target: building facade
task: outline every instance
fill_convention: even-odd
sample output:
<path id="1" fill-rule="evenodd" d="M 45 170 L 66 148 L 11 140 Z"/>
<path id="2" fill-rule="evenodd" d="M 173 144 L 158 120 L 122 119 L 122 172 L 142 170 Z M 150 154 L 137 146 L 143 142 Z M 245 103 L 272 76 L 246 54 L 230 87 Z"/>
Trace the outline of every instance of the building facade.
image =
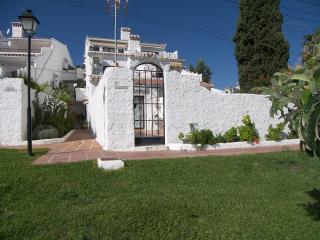
<path id="1" fill-rule="evenodd" d="M 53 87 L 57 87 L 64 81 L 74 81 L 78 79 L 83 79 L 83 70 L 75 68 L 67 46 L 54 38 L 49 39 L 43 38 L 32 38 L 31 47 L 31 76 L 33 80 L 40 84 L 47 82 Z M 11 78 L 25 76 L 27 72 L 28 39 L 24 35 L 21 23 L 19 22 L 11 22 L 11 37 L 7 37 L 0 33 L 0 78 L 11 77 Z"/>
<path id="2" fill-rule="evenodd" d="M 180 132 L 188 133 L 190 123 L 197 123 L 200 129 L 210 129 L 216 134 L 225 132 L 230 128 L 241 124 L 242 115 L 248 114 L 252 117 L 262 138 L 265 134 L 269 125 L 278 123 L 278 119 L 274 119 L 269 116 L 269 111 L 271 103 L 265 96 L 245 94 L 227 94 L 212 88 L 212 86 L 202 82 L 202 75 L 183 70 L 183 61 L 178 58 L 177 52 L 169 53 L 165 51 L 166 44 L 141 43 L 139 35 L 130 35 L 130 29 L 122 28 L 119 43 L 118 66 L 114 65 L 114 41 L 110 39 L 93 38 L 89 37 L 86 40 L 85 55 L 86 77 L 87 115 L 90 129 L 104 149 L 113 151 L 126 150 L 133 150 L 136 146 L 155 144 L 164 144 L 168 146 L 181 143 L 178 137 Z"/>

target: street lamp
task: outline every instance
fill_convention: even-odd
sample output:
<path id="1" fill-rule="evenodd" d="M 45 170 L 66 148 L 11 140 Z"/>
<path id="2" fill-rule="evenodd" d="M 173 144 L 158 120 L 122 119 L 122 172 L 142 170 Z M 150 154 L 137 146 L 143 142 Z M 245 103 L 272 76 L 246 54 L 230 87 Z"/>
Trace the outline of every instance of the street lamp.
<path id="1" fill-rule="evenodd" d="M 36 31 L 37 28 L 40 23 L 39 22 L 37 18 L 32 14 L 32 10 L 24 10 L 21 16 L 18 16 L 22 24 L 22 27 L 25 33 L 27 34 L 28 38 L 28 97 L 27 118 L 27 127 L 28 149 L 28 155 L 31 156 L 33 155 L 32 150 L 32 129 L 31 108 L 31 96 L 30 89 L 31 81 L 30 77 L 31 67 L 31 38 Z"/>

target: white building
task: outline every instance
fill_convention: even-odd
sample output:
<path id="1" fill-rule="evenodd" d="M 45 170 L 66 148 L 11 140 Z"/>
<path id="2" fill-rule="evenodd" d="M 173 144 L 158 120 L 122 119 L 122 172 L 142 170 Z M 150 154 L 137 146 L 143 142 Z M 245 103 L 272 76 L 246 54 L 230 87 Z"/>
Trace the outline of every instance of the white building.
<path id="1" fill-rule="evenodd" d="M 183 60 L 178 58 L 178 52 L 176 51 L 172 53 L 166 52 L 166 44 L 160 43 L 146 43 L 140 41 L 140 35 L 131 35 L 131 29 L 126 27 L 122 27 L 121 30 L 120 38 L 117 42 L 117 63 L 119 67 L 127 67 L 130 62 L 130 58 L 133 56 L 137 57 L 158 58 L 165 58 L 170 60 L 171 66 L 173 68 L 182 68 Z M 102 76 L 106 68 L 115 66 L 115 43 L 114 39 L 110 39 L 93 37 L 87 37 L 85 41 L 85 48 L 84 59 L 86 78 L 87 82 L 99 80 Z"/>
<path id="2" fill-rule="evenodd" d="M 253 118 L 262 139 L 266 132 L 269 124 L 278 122 L 278 120 L 270 118 L 269 113 L 271 103 L 265 96 L 244 94 L 229 94 L 213 89 L 211 85 L 202 82 L 202 75 L 193 73 L 183 70 L 183 61 L 178 58 L 177 52 L 169 53 L 165 51 L 166 44 L 141 43 L 139 36 L 130 34 L 130 28 L 122 28 L 119 42 L 118 59 L 118 67 L 114 67 L 114 40 L 98 38 L 87 37 L 85 48 L 87 116 L 91 131 L 95 135 L 98 142 L 107 150 L 130 150 L 139 145 L 156 144 L 170 145 L 182 142 L 177 138 L 180 132 L 189 132 L 189 123 L 197 123 L 201 129 L 209 128 L 216 134 L 225 132 L 230 128 L 241 124 L 242 115 L 248 114 Z"/>
<path id="3" fill-rule="evenodd" d="M 39 83 L 49 82 L 53 87 L 57 87 L 64 81 L 74 81 L 78 79 L 83 79 L 83 71 L 74 67 L 73 62 L 69 53 L 67 46 L 54 38 L 49 39 L 33 37 L 31 43 L 31 75 L 32 79 Z M 0 34 L 0 78 L 9 77 L 19 77 L 27 74 L 28 39 L 24 35 L 21 23 L 19 22 L 11 22 L 11 37 L 6 37 L 2 34 Z"/>
<path id="4" fill-rule="evenodd" d="M 244 94 L 229 94 L 213 89 L 211 85 L 202 82 L 202 75 L 183 70 L 183 62 L 178 56 L 178 52 L 170 53 L 165 51 L 166 44 L 142 43 L 138 35 L 130 35 L 130 28 L 121 28 L 121 38 L 118 43 L 118 67 L 114 63 L 114 40 L 101 38 L 87 37 L 85 44 L 85 71 L 86 89 L 77 89 L 77 100 L 82 101 L 86 104 L 87 119 L 92 133 L 98 142 L 104 149 L 113 151 L 126 150 L 133 150 L 136 146 L 151 144 L 164 144 L 174 149 L 175 144 L 181 143 L 178 137 L 180 132 L 189 133 L 189 124 L 197 123 L 200 129 L 211 129 L 214 134 L 224 133 L 232 127 L 239 126 L 243 115 L 249 114 L 255 124 L 261 138 L 263 139 L 270 124 L 278 124 L 279 120 L 270 117 L 269 112 L 272 103 L 264 95 Z M 14 145 L 25 139 L 26 133 L 26 106 L 26 88 L 21 79 L 6 78 L 0 81 L 0 145 Z M 40 52 L 49 50 L 47 46 L 42 46 Z M 37 59 L 39 53 L 34 52 L 34 59 Z M 59 69 L 64 67 L 62 60 Z"/>

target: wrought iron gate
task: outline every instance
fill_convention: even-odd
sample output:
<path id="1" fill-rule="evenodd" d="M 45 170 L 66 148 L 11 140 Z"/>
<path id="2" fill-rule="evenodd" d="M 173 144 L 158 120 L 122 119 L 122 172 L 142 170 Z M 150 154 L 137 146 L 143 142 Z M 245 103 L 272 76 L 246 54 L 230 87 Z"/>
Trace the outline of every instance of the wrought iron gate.
<path id="1" fill-rule="evenodd" d="M 135 141 L 136 145 L 164 144 L 165 142 L 164 101 L 164 83 L 163 72 L 161 68 L 153 64 L 149 64 L 145 63 L 138 66 L 134 69 L 134 88 L 133 86 L 134 96 L 133 100 L 134 108 L 134 121 Z"/>

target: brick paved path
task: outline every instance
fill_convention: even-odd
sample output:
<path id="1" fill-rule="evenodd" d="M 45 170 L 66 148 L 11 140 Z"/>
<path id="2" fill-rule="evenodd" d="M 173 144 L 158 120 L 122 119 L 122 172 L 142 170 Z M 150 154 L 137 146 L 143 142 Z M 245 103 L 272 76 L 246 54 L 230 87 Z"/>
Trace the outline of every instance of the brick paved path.
<path id="1" fill-rule="evenodd" d="M 225 156 L 232 155 L 251 154 L 273 152 L 277 152 L 285 149 L 296 150 L 300 147 L 297 145 L 270 147 L 240 148 L 242 149 L 224 149 L 205 151 L 168 151 L 170 150 L 162 151 L 130 152 L 116 152 L 104 151 L 100 145 L 92 138 L 86 130 L 76 130 L 65 143 L 37 146 L 34 147 L 49 148 L 50 150 L 47 154 L 40 157 L 33 163 L 38 165 L 60 163 L 66 163 L 97 159 L 98 158 L 110 159 L 133 160 L 159 159 L 168 158 L 186 157 L 209 156 Z"/>

